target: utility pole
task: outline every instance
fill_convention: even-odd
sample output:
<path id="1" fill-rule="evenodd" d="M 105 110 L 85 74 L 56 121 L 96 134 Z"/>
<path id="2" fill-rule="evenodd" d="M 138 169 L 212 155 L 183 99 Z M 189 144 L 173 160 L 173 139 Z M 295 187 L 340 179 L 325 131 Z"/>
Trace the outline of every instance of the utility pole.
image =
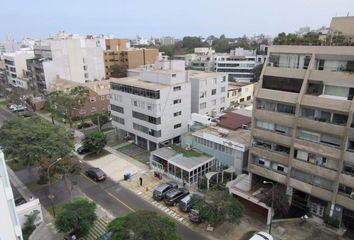
<path id="1" fill-rule="evenodd" d="M 49 186 L 49 193 L 48 197 L 51 201 L 52 211 L 53 211 L 53 215 L 55 218 L 55 211 L 53 202 L 54 196 L 55 198 L 54 194 L 51 193 L 51 185 L 52 185 L 50 176 L 49 172 L 50 168 L 51 167 L 55 164 L 61 160 L 62 160 L 62 158 L 58 158 L 58 159 L 48 166 L 47 170 L 48 184 L 49 182 L 48 188 Z"/>

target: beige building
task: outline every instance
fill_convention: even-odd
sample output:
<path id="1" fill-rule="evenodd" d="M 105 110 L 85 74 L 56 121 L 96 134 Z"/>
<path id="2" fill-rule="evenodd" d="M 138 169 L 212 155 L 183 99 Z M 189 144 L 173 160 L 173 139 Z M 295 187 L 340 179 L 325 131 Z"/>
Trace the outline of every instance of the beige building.
<path id="1" fill-rule="evenodd" d="M 106 78 L 115 77 L 122 77 L 126 76 L 126 71 L 129 69 L 136 68 L 142 65 L 153 64 L 157 60 L 159 53 L 158 49 L 130 49 L 128 50 L 109 50 L 105 51 L 104 56 L 105 70 Z"/>
<path id="2" fill-rule="evenodd" d="M 127 39 L 105 39 L 106 49 L 107 50 L 118 51 L 122 50 L 126 50 L 127 48 Z"/>
<path id="3" fill-rule="evenodd" d="M 328 215 L 340 220 L 341 225 L 353 230 L 354 220 L 354 123 L 353 119 L 354 105 L 353 97 L 354 93 L 354 47 L 318 46 L 271 46 L 255 94 L 252 122 L 252 144 L 250 151 L 248 167 L 249 175 L 244 177 L 243 186 L 240 182 L 232 184 L 229 191 L 244 199 L 248 198 L 243 189 L 251 190 L 256 186 L 266 188 L 262 181 L 269 181 L 286 185 L 289 199 L 298 212 L 309 213 L 321 217 Z M 247 182 L 252 184 L 245 188 Z M 253 200 L 254 205 L 258 204 Z"/>
<path id="4" fill-rule="evenodd" d="M 334 37 L 340 35 L 344 36 L 344 42 L 348 45 L 353 45 L 354 43 L 354 16 L 345 16 L 343 17 L 333 17 L 331 21 L 328 34 L 330 38 L 331 42 L 332 41 Z"/>
<path id="5" fill-rule="evenodd" d="M 231 107 L 235 107 L 239 105 L 239 104 L 243 102 L 252 100 L 253 98 L 255 83 L 232 82 L 231 82 L 229 82 L 228 85 L 227 101 L 227 105 Z"/>

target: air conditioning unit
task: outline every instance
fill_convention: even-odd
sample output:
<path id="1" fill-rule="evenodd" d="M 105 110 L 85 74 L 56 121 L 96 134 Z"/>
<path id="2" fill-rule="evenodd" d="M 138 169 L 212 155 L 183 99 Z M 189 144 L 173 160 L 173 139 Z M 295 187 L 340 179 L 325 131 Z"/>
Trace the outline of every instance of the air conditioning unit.
<path id="1" fill-rule="evenodd" d="M 351 192 L 350 194 L 350 198 L 354 199 L 354 192 Z"/>

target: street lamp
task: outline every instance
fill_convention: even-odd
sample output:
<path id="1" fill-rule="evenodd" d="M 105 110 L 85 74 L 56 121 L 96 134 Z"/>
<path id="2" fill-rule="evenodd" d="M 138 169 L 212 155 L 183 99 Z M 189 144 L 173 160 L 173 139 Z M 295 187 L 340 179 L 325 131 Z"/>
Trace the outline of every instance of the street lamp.
<path id="1" fill-rule="evenodd" d="M 263 184 L 271 184 L 272 186 L 272 195 L 271 208 L 272 212 L 271 213 L 271 220 L 269 226 L 269 234 L 271 234 L 272 222 L 273 218 L 274 206 L 274 183 L 270 181 L 263 181 Z"/>
<path id="2" fill-rule="evenodd" d="M 55 164 L 61 160 L 62 160 L 62 158 L 58 158 L 58 159 L 48 166 L 47 171 L 47 175 L 49 183 L 49 193 L 48 197 L 51 201 L 52 211 L 53 211 L 53 215 L 55 218 L 55 212 L 53 202 L 54 196 L 55 198 L 54 194 L 51 193 L 51 180 L 49 172 L 50 168 L 51 167 Z"/>

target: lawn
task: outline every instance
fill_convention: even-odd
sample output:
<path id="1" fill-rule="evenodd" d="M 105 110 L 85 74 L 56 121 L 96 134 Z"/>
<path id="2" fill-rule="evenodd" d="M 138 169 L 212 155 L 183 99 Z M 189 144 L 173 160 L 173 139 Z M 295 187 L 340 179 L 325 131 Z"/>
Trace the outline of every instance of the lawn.
<path id="1" fill-rule="evenodd" d="M 198 157 L 202 155 L 202 154 L 196 151 L 191 149 L 192 150 L 187 150 L 179 146 L 174 145 L 172 148 L 176 151 L 176 152 L 181 153 L 186 157 Z"/>
<path id="2" fill-rule="evenodd" d="M 246 233 L 239 239 L 242 240 L 249 240 L 253 235 L 256 231 L 250 231 Z"/>
<path id="3" fill-rule="evenodd" d="M 6 106 L 8 102 L 6 102 L 8 101 L 4 99 L 0 99 L 0 106 Z"/>
<path id="4" fill-rule="evenodd" d="M 26 166 L 17 161 L 11 160 L 5 162 L 7 163 L 7 164 L 14 172 L 22 170 L 26 168 Z"/>
<path id="5" fill-rule="evenodd" d="M 91 153 L 87 153 L 89 154 L 85 155 L 83 159 L 87 161 L 95 160 L 99 158 L 107 155 L 110 154 L 109 152 L 104 149 L 100 152 L 101 153 L 97 155 L 97 154 L 93 152 Z"/>

